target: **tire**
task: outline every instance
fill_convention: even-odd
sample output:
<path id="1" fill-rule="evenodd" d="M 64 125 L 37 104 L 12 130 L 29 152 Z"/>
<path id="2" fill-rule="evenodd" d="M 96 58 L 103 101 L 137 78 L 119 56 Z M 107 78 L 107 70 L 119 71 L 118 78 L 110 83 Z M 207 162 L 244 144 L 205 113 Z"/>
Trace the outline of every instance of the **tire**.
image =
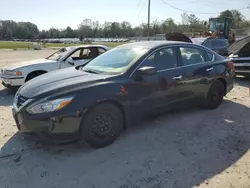
<path id="1" fill-rule="evenodd" d="M 16 92 L 19 88 L 21 86 L 9 86 L 2 84 L 4 87 L 8 89 L 12 92 Z"/>
<path id="2" fill-rule="evenodd" d="M 225 92 L 224 88 L 224 84 L 221 81 L 217 80 L 211 85 L 211 86 L 205 99 L 204 106 L 205 108 L 210 109 L 214 109 L 218 108 L 221 104 L 223 100 Z"/>
<path id="3" fill-rule="evenodd" d="M 25 82 L 27 82 L 38 76 L 39 76 L 43 74 L 47 72 L 35 72 L 30 74 L 29 74 L 26 79 Z"/>
<path id="4" fill-rule="evenodd" d="M 103 103 L 98 105 L 94 107 L 84 116 L 82 121 L 80 127 L 79 133 L 80 139 L 89 145 L 94 148 L 98 148 L 105 147 L 111 144 L 119 137 L 121 132 L 122 132 L 123 126 L 123 116 L 121 112 L 115 105 L 107 103 Z"/>

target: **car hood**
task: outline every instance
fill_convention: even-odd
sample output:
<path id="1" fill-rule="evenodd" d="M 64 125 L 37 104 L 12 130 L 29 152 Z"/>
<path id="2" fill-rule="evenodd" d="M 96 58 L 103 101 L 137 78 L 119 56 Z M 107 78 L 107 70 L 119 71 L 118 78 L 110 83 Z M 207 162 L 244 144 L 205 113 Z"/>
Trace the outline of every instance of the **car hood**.
<path id="1" fill-rule="evenodd" d="M 12 70 L 20 68 L 31 65 L 36 64 L 47 63 L 51 63 L 56 61 L 45 59 L 35 59 L 37 60 L 32 60 L 24 61 L 17 63 L 15 63 L 9 66 L 4 67 L 1 69 L 8 70 Z"/>
<path id="2" fill-rule="evenodd" d="M 50 72 L 42 75 L 38 77 L 31 80 L 22 86 L 18 91 L 21 95 L 27 98 L 34 98 L 41 95 L 46 95 L 55 94 L 56 91 L 61 92 L 65 92 L 74 90 L 80 87 L 82 88 L 84 87 L 98 82 L 99 83 L 106 80 L 107 78 L 114 77 L 114 75 L 105 75 L 89 73 L 79 70 L 78 70 L 74 67 L 70 67 L 72 68 L 67 68 Z"/>
<path id="3" fill-rule="evenodd" d="M 240 55 L 238 56 L 245 57 L 250 57 L 250 36 L 246 36 L 248 37 L 245 37 L 235 42 L 228 47 L 229 54 Z"/>

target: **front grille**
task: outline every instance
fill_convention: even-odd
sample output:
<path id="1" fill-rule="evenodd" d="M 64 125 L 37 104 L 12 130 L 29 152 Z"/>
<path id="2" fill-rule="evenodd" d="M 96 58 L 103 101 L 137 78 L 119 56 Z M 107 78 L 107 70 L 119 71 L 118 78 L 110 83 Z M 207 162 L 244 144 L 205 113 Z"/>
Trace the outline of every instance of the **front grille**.
<path id="1" fill-rule="evenodd" d="M 16 105 L 18 108 L 24 104 L 28 99 L 29 98 L 26 98 L 20 95 L 18 95 L 16 99 Z"/>
<path id="2" fill-rule="evenodd" d="M 250 66 L 246 67 L 248 66 L 242 67 L 244 66 L 235 66 L 235 70 L 250 70 Z"/>

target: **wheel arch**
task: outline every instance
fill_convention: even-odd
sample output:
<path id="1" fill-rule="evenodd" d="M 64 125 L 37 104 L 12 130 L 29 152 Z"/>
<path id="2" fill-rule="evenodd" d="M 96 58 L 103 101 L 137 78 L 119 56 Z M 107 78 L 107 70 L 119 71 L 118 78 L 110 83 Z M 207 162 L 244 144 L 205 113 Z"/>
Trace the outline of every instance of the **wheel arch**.
<path id="1" fill-rule="evenodd" d="M 224 97 L 226 95 L 227 91 L 227 84 L 226 80 L 222 77 L 220 77 L 214 80 L 215 81 L 217 80 L 223 83 L 224 89 Z"/>
<path id="2" fill-rule="evenodd" d="M 214 82 L 219 81 L 223 84 L 224 88 L 224 97 L 226 95 L 227 91 L 227 83 L 225 78 L 221 77 L 217 77 L 215 78 L 214 78 L 208 88 L 207 92 L 206 92 L 205 96 L 207 96 L 209 90 L 213 84 Z"/>
<path id="3" fill-rule="evenodd" d="M 105 100 L 99 101 L 91 105 L 91 107 L 84 111 L 81 118 L 81 120 L 82 118 L 81 123 L 82 121 L 87 114 L 96 106 L 102 104 L 112 104 L 118 108 L 121 112 L 123 117 L 123 128 L 126 128 L 127 127 L 128 119 L 128 114 L 126 110 L 124 105 L 118 101 L 111 99 L 107 99 Z"/>
<path id="4" fill-rule="evenodd" d="M 33 74 L 43 73 L 42 74 L 49 72 L 48 71 L 42 70 L 33 70 L 35 71 L 30 71 L 32 72 L 28 73 L 25 79 L 25 83 L 29 77 L 30 76 Z"/>

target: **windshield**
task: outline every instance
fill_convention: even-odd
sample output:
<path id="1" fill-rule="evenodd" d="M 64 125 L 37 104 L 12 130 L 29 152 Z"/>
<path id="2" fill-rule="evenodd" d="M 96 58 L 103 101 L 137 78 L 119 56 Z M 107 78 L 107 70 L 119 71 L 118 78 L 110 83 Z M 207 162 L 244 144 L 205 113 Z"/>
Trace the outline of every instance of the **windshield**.
<path id="1" fill-rule="evenodd" d="M 87 72 L 98 73 L 107 73 L 116 74 L 124 72 L 130 67 L 144 54 L 148 51 L 147 49 L 139 48 L 128 49 L 122 48 L 118 48 L 111 50 L 96 58 L 91 61 L 85 66 L 80 69 Z"/>
<path id="2" fill-rule="evenodd" d="M 224 20 L 220 20 L 216 19 L 217 20 L 211 20 L 210 23 L 210 31 L 215 32 L 217 30 L 221 31 L 222 33 L 224 30 L 225 21 Z"/>
<path id="3" fill-rule="evenodd" d="M 68 54 L 69 51 L 71 51 L 71 48 L 69 47 L 65 48 L 62 48 L 54 53 L 45 59 L 51 60 L 58 61 L 62 59 L 66 54 Z"/>

